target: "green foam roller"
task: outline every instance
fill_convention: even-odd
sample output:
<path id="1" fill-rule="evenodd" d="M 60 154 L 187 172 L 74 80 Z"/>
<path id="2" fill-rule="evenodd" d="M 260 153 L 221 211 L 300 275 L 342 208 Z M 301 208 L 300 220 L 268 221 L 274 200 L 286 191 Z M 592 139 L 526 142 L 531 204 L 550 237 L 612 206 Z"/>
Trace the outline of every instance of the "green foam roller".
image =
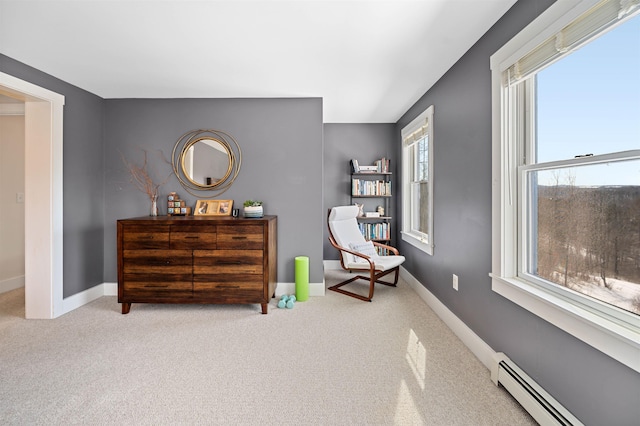
<path id="1" fill-rule="evenodd" d="M 309 258 L 306 256 L 296 256 L 295 259 L 295 276 L 296 298 L 297 301 L 304 301 L 308 300 L 309 292 Z"/>

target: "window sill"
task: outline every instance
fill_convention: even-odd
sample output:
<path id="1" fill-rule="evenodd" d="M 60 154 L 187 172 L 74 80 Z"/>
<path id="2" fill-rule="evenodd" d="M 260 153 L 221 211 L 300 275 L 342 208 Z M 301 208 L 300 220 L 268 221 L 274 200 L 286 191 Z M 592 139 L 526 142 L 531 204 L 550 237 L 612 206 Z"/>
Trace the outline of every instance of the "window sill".
<path id="1" fill-rule="evenodd" d="M 401 232 L 402 240 L 410 244 L 429 255 L 433 255 L 433 247 L 427 243 L 426 243 L 421 239 L 409 233 Z"/>
<path id="2" fill-rule="evenodd" d="M 613 358 L 637 372 L 640 372 L 640 331 L 636 328 L 626 327 L 566 299 L 537 287 L 519 279 L 501 277 L 490 273 L 492 280 L 492 290 L 543 319 Z"/>

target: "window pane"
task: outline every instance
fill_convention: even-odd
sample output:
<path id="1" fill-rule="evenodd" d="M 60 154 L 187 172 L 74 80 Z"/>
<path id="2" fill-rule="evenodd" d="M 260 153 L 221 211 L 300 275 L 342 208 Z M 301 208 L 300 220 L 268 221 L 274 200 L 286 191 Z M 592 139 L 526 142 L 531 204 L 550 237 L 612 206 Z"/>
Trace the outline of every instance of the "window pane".
<path id="1" fill-rule="evenodd" d="M 530 201 L 527 221 L 529 249 L 527 272 L 554 283 L 634 313 L 640 314 L 640 160 L 618 162 L 529 172 L 527 178 Z"/>
<path id="2" fill-rule="evenodd" d="M 537 163 L 573 158 L 577 155 L 609 153 L 637 149 L 640 145 L 640 40 L 640 14 L 538 73 L 536 79 L 536 122 Z"/>
<path id="3" fill-rule="evenodd" d="M 429 175 L 428 160 L 428 138 L 426 137 L 418 141 L 410 148 L 411 152 L 413 176 L 411 184 L 412 209 L 411 220 L 411 231 L 421 233 L 428 236 L 428 179 Z"/>
<path id="4" fill-rule="evenodd" d="M 411 184 L 412 207 L 411 224 L 411 231 L 417 231 L 427 236 L 428 232 L 428 215 L 429 211 L 428 206 L 428 182 L 415 182 Z"/>
<path id="5" fill-rule="evenodd" d="M 417 143 L 418 157 L 417 159 L 418 163 L 418 175 L 416 180 L 423 181 L 428 180 L 429 173 L 428 166 L 428 138 L 424 138 Z"/>

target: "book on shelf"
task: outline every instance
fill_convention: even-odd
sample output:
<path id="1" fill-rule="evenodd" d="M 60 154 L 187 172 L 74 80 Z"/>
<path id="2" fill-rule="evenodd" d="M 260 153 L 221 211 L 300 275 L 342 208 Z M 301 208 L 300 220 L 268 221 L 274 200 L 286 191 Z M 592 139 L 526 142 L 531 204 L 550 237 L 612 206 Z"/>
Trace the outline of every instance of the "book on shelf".
<path id="1" fill-rule="evenodd" d="M 372 165 L 370 166 L 360 166 L 359 168 L 359 172 L 362 173 L 374 173 L 378 171 L 378 169 L 376 165 Z"/>
<path id="2" fill-rule="evenodd" d="M 388 173 L 390 170 L 390 160 L 384 157 L 382 159 L 378 160 L 374 163 L 376 167 L 376 171 L 380 173 Z"/>
<path id="3" fill-rule="evenodd" d="M 380 213 L 378 212 L 365 212 L 365 217 L 370 218 L 378 218 L 380 217 Z"/>
<path id="4" fill-rule="evenodd" d="M 358 225 L 362 234 L 366 240 L 378 240 L 389 241 L 391 233 L 390 230 L 391 225 L 385 221 L 380 223 L 359 223 Z"/>
<path id="5" fill-rule="evenodd" d="M 384 157 L 379 160 L 377 160 L 371 165 L 359 165 L 358 160 L 356 159 L 351 159 L 350 161 L 351 169 L 352 173 L 390 173 L 390 160 Z"/>
<path id="6" fill-rule="evenodd" d="M 368 180 L 364 179 L 352 178 L 352 196 L 391 196 L 391 181 L 377 180 Z"/>

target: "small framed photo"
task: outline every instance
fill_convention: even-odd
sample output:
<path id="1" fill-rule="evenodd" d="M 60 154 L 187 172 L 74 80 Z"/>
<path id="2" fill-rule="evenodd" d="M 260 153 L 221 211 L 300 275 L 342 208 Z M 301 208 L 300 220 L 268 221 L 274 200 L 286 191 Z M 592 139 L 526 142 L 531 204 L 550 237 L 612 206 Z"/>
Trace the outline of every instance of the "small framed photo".
<path id="1" fill-rule="evenodd" d="M 197 200 L 194 215 L 217 216 L 226 216 L 231 215 L 233 203 L 233 200 Z"/>

